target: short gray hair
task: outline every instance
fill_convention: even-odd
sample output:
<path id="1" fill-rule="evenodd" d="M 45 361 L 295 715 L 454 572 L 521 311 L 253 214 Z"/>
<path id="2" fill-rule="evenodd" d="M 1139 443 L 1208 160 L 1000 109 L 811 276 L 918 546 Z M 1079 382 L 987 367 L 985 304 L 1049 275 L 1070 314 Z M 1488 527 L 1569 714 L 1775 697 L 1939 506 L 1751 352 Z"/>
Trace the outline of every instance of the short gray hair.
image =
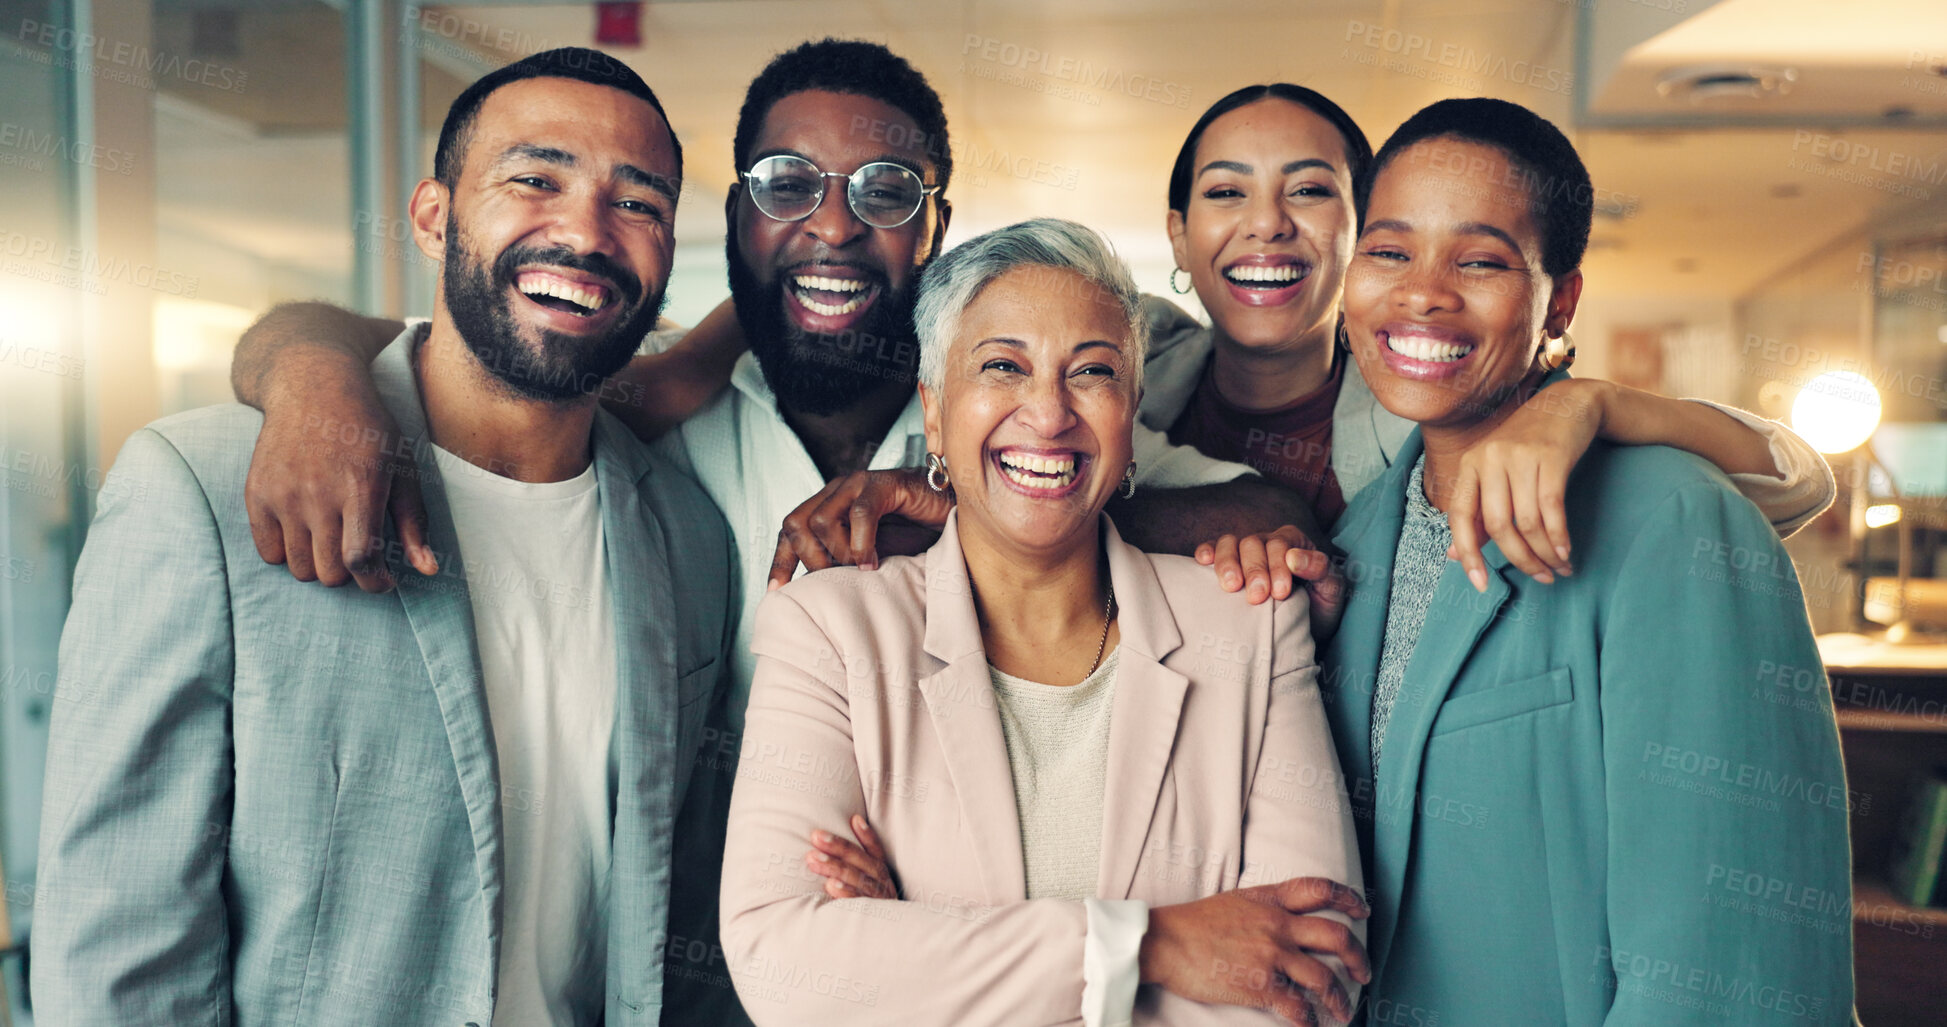
<path id="1" fill-rule="evenodd" d="M 1141 310 L 1141 296 L 1127 267 L 1103 236 L 1075 222 L 1041 217 L 997 229 L 963 242 L 933 262 L 922 275 L 913 314 L 920 348 L 919 381 L 937 393 L 944 383 L 946 354 L 954 340 L 966 308 L 985 287 L 1004 274 L 1021 267 L 1043 267 L 1075 273 L 1113 297 L 1127 325 L 1127 357 L 1133 361 L 1133 383 L 1140 388 L 1143 362 L 1147 352 L 1147 324 Z"/>

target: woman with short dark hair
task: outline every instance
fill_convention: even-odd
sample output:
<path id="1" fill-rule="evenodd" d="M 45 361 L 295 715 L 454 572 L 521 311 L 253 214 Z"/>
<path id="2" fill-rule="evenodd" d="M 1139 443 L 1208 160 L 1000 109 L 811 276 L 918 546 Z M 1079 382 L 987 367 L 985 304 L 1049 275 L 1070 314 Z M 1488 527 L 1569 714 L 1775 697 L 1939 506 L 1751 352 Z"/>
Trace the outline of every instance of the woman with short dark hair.
<path id="1" fill-rule="evenodd" d="M 1391 468 L 1349 506 L 1336 539 L 1352 568 L 1351 599 L 1324 661 L 1327 706 L 1358 814 L 1373 901 L 1371 1009 L 1459 1024 L 1606 1024 L 1850 1022 L 1852 995 L 1849 911 L 1783 927 L 1758 904 L 1724 900 L 1711 883 L 1734 867 L 1814 894 L 1849 894 L 1846 783 L 1830 701 L 1805 709 L 1761 702 L 1750 686 L 1762 666 L 1821 667 L 1802 598 L 1777 535 L 1714 466 L 1674 448 L 1594 444 L 1576 468 L 1564 520 L 1578 541 L 1576 573 L 1544 587 L 1493 555 L 1477 583 L 1448 561 L 1448 509 L 1467 458 L 1523 405 L 1546 408 L 1566 383 L 1561 342 L 1577 309 L 1591 215 L 1587 172 L 1566 137 L 1532 111 L 1495 99 L 1440 101 L 1410 118 L 1380 150 L 1344 295 L 1352 357 L 1387 411 L 1416 423 Z M 1787 570 L 1756 580 L 1736 569 L 1753 563 Z"/>

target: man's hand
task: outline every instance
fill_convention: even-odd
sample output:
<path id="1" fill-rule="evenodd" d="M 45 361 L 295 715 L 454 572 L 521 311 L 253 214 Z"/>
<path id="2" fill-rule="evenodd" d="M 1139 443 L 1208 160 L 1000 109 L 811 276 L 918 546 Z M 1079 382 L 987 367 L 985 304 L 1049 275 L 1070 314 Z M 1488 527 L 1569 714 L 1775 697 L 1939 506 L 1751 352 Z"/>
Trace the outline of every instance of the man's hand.
<path id="1" fill-rule="evenodd" d="M 1349 928 L 1335 920 L 1308 914 L 1332 909 L 1356 920 L 1369 915 L 1363 899 L 1344 885 L 1318 878 L 1293 878 L 1280 883 L 1235 890 L 1187 903 L 1153 908 L 1139 954 L 1141 980 L 1195 1001 L 1267 1009 L 1294 1024 L 1317 1024 L 1313 1009 L 1321 1007 L 1343 1022 L 1354 1012 L 1348 994 L 1318 955 L 1337 956 L 1354 979 L 1368 984 L 1370 973 L 1364 948 Z"/>
<path id="2" fill-rule="evenodd" d="M 439 562 L 425 540 L 425 515 L 412 454 L 368 380 L 360 381 L 308 393 L 298 402 L 266 402 L 265 419 L 252 458 L 245 494 L 253 539 L 261 557 L 271 564 L 285 564 L 294 578 L 337 587 L 352 579 L 367 592 L 385 592 L 395 585 L 384 555 L 383 518 L 390 511 L 408 559 L 421 574 L 437 574 Z"/>
<path id="3" fill-rule="evenodd" d="M 926 485 L 923 471 L 908 469 L 854 472 L 833 480 L 788 515 L 780 531 L 768 586 L 774 590 L 790 581 L 800 561 L 812 572 L 832 566 L 856 565 L 869 570 L 877 567 L 882 548 L 887 555 L 913 555 L 929 547 L 954 506 L 949 494 L 935 493 Z M 905 519 L 911 526 L 895 521 L 881 526 L 881 519 L 893 516 Z"/>
<path id="4" fill-rule="evenodd" d="M 1292 594 L 1295 580 L 1303 580 L 1310 595 L 1313 637 L 1321 641 L 1329 637 L 1336 628 L 1344 603 L 1344 579 L 1331 565 L 1329 558 L 1298 527 L 1287 525 L 1272 532 L 1245 536 L 1226 535 L 1197 547 L 1194 556 L 1198 563 L 1215 568 L 1220 588 L 1230 593 L 1242 589 L 1249 604 L 1256 605 L 1270 599 L 1286 599 Z"/>
<path id="5" fill-rule="evenodd" d="M 1528 400 L 1490 434 L 1463 454 L 1447 511 L 1453 543 L 1448 557 L 1460 560 L 1476 590 L 1485 592 L 1487 569 L 1481 551 L 1485 537 L 1491 537 L 1511 564 L 1540 583 L 1552 584 L 1556 575 L 1572 575 L 1564 495 L 1568 477 L 1603 425 L 1602 382 L 1569 380 L 1557 383 Z"/>

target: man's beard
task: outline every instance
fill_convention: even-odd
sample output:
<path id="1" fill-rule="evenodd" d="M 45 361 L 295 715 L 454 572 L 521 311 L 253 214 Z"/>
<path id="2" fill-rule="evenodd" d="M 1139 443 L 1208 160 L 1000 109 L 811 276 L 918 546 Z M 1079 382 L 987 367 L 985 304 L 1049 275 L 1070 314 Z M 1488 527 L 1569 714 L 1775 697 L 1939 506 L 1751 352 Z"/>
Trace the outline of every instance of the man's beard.
<path id="1" fill-rule="evenodd" d="M 446 307 L 458 332 L 478 361 L 503 385 L 522 398 L 556 402 L 572 400 L 598 391 L 604 380 L 626 365 L 659 317 L 666 295 L 661 291 L 647 294 L 636 276 L 601 253 L 582 255 L 562 247 L 538 248 L 516 245 L 502 252 L 488 268 L 460 230 L 456 217 L 449 213 L 446 232 L 450 245 L 442 273 Z M 609 284 L 613 303 L 624 304 L 625 312 L 603 336 L 583 337 L 542 329 L 531 343 L 510 309 L 518 270 L 533 266 L 552 266 L 598 276 Z"/>
<path id="2" fill-rule="evenodd" d="M 911 287 L 895 293 L 882 278 L 878 283 L 879 296 L 865 319 L 857 327 L 835 336 L 806 333 L 791 321 L 784 308 L 789 275 L 781 274 L 769 283 L 758 278 L 742 260 L 734 225 L 726 237 L 726 255 L 733 302 L 743 334 L 781 408 L 821 417 L 847 409 L 892 382 L 910 388 L 915 381 L 918 358 Z"/>

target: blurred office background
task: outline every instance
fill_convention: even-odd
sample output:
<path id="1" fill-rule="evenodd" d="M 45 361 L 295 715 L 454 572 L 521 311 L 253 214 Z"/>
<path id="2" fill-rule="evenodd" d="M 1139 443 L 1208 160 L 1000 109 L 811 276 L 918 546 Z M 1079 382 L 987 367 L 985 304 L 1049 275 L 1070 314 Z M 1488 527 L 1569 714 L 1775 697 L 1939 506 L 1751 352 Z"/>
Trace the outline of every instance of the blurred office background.
<path id="1" fill-rule="evenodd" d="M 661 94 L 689 155 L 669 315 L 690 324 L 724 297 L 722 216 L 735 114 L 748 81 L 776 51 L 827 34 L 883 41 L 926 73 L 947 102 L 956 161 L 951 242 L 1023 217 L 1058 214 L 1105 230 L 1151 291 L 1164 292 L 1171 263 L 1163 229 L 1167 172 L 1184 134 L 1207 105 L 1237 86 L 1280 79 L 1315 87 L 1345 105 L 1377 144 L 1415 108 L 1448 95 L 1493 95 L 1530 106 L 1568 130 L 1592 168 L 1599 203 L 1576 339 L 1578 370 L 1669 393 L 1730 401 L 1784 419 L 1807 386 L 1839 396 L 1838 421 L 1860 417 L 1820 374 L 1857 372 L 1881 398 L 1878 433 L 1832 459 L 1843 475 L 1840 504 L 1791 544 L 1818 630 L 1874 634 L 1904 608 L 1867 622 L 1867 579 L 1947 577 L 1939 499 L 1947 477 L 1947 6 L 1936 0 L 1234 0 L 968 0 L 916 3 L 803 0 L 412 4 L 391 0 L 0 0 L 0 694 L 0 855 L 13 938 L 30 933 L 43 745 L 68 582 L 100 479 L 128 432 L 163 414 L 230 399 L 226 372 L 237 334 L 272 303 L 317 297 L 384 314 L 425 314 L 434 278 L 404 229 L 403 198 L 426 171 L 445 107 L 478 74 L 557 45 L 597 45 L 631 62 Z M 1902 766 L 1942 758 L 1947 715 L 1846 736 Z M 1919 1006 L 1897 970 L 1877 970 L 1871 1002 L 1889 1024 Z M 1861 912 L 1861 964 L 1894 943 Z M 1891 965 L 1941 966 L 1938 947 L 1884 955 Z M 1940 910 L 1887 908 L 1947 939 Z M 7 959 L 4 977 L 19 1004 L 19 959 Z"/>

